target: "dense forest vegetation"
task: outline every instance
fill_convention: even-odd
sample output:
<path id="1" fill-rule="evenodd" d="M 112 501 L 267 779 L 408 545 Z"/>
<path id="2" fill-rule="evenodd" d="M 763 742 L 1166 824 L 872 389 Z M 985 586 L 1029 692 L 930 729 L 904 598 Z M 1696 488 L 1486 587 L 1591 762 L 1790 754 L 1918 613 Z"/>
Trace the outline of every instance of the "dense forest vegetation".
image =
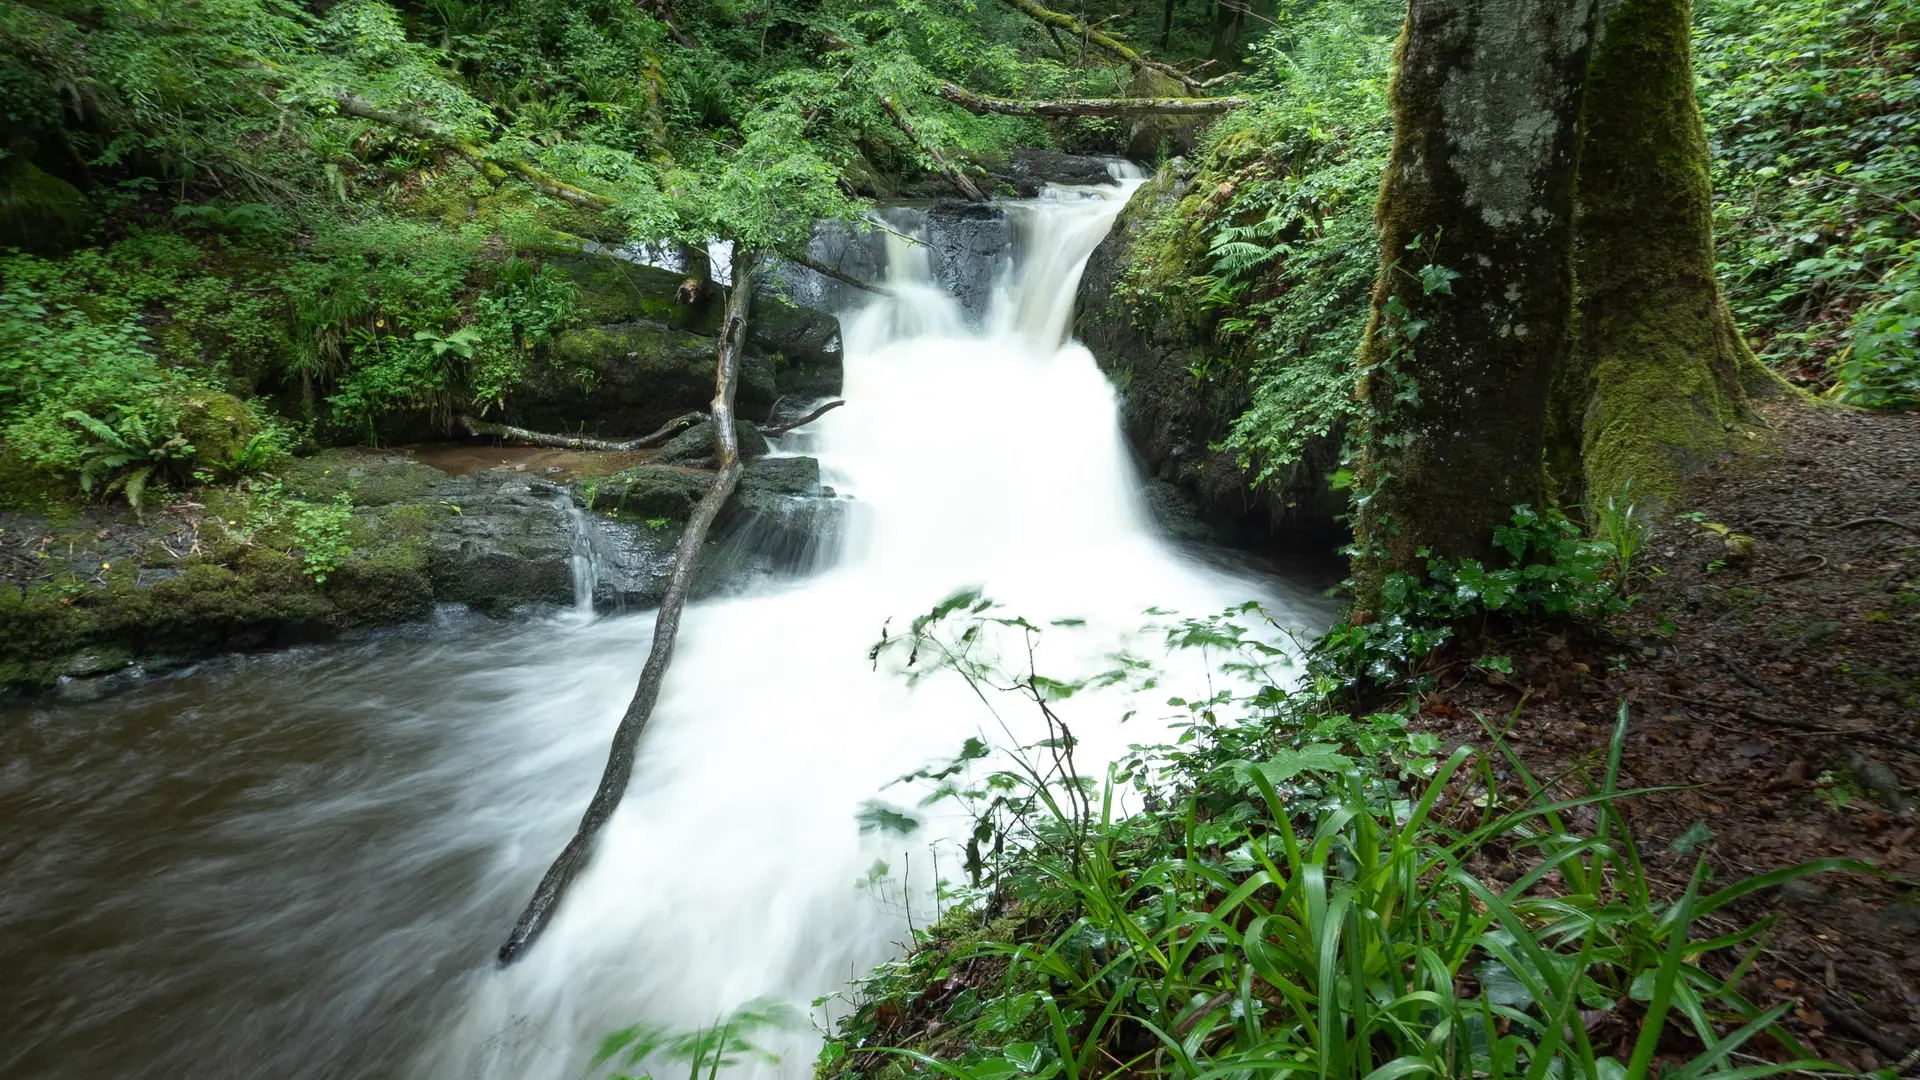
<path id="1" fill-rule="evenodd" d="M 1905 1045 L 1857 1033 L 1898 972 L 1848 996 L 1825 960 L 1830 1012 L 1759 955 L 1771 927 L 1751 904 L 1805 874 L 1869 868 L 1858 845 L 1808 843 L 1765 864 L 1710 862 L 1705 817 L 1635 816 L 1629 790 L 1693 784 L 1628 713 L 1717 694 L 1657 671 L 1697 631 L 1767 717 L 1792 710 L 1764 682 L 1808 679 L 1882 717 L 1920 706 L 1920 675 L 1902 660 L 1920 602 L 1894 510 L 1904 449 L 1859 434 L 1855 412 L 1763 412 L 1825 402 L 1894 415 L 1920 406 L 1920 2 L 1865 0 L 1626 0 L 1598 7 L 1624 27 L 1546 58 L 1587 96 L 1542 89 L 1554 151 L 1537 159 L 1554 227 L 1524 235 L 1420 171 L 1448 145 L 1449 56 L 1471 3 L 1408 6 L 1383 0 L 1090 0 L 1052 10 L 1025 0 L 597 0 L 19 1 L 0 8 L 0 507 L 46 532 L 186 508 L 212 522 L 184 565 L 196 590 L 347 623 L 419 616 L 403 554 L 375 556 L 362 511 L 384 497 L 333 479 L 321 451 L 463 436 L 472 422 L 521 417 L 537 384 L 598 391 L 609 327 L 630 316 L 713 334 L 711 243 L 804 261 L 822 219 L 855 225 L 876 201 L 1004 196 L 1016 151 L 1129 156 L 1155 171 L 1124 214 L 1109 323 L 1178 348 L 1171 385 L 1115 362 L 1122 399 L 1177 393 L 1213 424 L 1186 490 L 1258 490 L 1274 523 L 1303 501 L 1351 499 L 1355 577 L 1349 616 L 1293 654 L 1264 643 L 1254 609 L 1159 628 L 1250 687 L 1173 699 L 1181 734 L 1092 779 L 1076 774 L 1065 729 L 974 787 L 946 786 L 978 819 L 957 906 L 869 983 L 821 1056 L 822 1076 L 1068 1077 L 1439 1076 L 1752 1077 L 1844 1064 L 1893 1076 Z M 2 658 L 6 683 L 49 685 L 77 649 L 140 652 L 131 588 L 105 561 L 41 569 L 42 541 L 0 603 L 22 635 Z M 880 643 L 1044 714 L 1090 684 L 1152 682 L 1141 669 L 1051 679 L 1034 655 L 984 658 L 972 642 L 1039 630 L 969 592 Z M 1707 466 L 1814 425 L 1865 463 L 1848 477 L 1867 504 L 1740 503 Z M 1769 591 L 1892 559 L 1846 596 L 1863 637 L 1827 667 L 1747 671 L 1742 643 L 1813 635 L 1812 592 L 1756 616 Z M 1890 730 L 1847 733 L 1859 762 L 1803 777 L 1804 803 L 1907 823 Z M 669 1048 L 708 1068 L 742 1055 L 748 1024 L 702 1040 L 624 1031 L 601 1058 L 634 1067 Z M 677 279 L 651 292 L 580 259 L 583 246 L 632 244 L 677 256 Z M 1496 334 L 1479 300 L 1505 290 L 1525 320 Z M 1817 529 L 1835 546 L 1796 546 L 1761 527 Z M 1812 937 L 1793 929 L 1781 947 L 1814 966 Z M 1111 799 L 1128 790 L 1148 809 L 1116 819 Z M 971 743 L 939 780 L 986 755 Z M 1841 732 L 1787 717 L 1778 731 Z"/>
<path id="2" fill-rule="evenodd" d="M 5 238 L 4 303 L 6 498 L 17 505 L 89 491 L 232 478 L 299 448 L 447 429 L 456 411 L 488 411 L 540 364 L 563 364 L 552 343 L 580 314 L 577 290 L 541 256 L 588 238 L 701 243 L 721 237 L 768 249 L 796 249 L 818 217 L 849 216 L 945 151 L 967 161 L 1026 146 L 1128 151 L 1126 120 L 975 116 L 938 95 L 943 82 L 1010 98 L 1101 97 L 1180 84 L 1074 42 L 1009 6 L 792 7 L 490 4 L 425 4 L 12 4 L 5 14 Z M 1384 85 L 1400 11 L 1390 4 L 1338 2 L 1219 17 L 1184 3 L 1100 22 L 1192 69 L 1209 52 L 1239 68 L 1233 91 L 1254 101 L 1213 126 L 1190 156 L 1202 182 L 1165 221 L 1135 283 L 1143 302 L 1175 305 L 1209 326 L 1219 357 L 1201 376 L 1243 379 L 1252 399 L 1228 439 L 1267 477 L 1288 465 L 1304 437 L 1340 422 L 1373 269 L 1368 242 L 1373 195 L 1392 132 Z M 1702 108 L 1712 130 L 1721 280 L 1759 353 L 1802 384 L 1862 405 L 1900 407 L 1916 400 L 1913 11 L 1900 3 L 1776 5 L 1715 0 L 1697 13 Z M 912 114 L 917 146 L 888 115 L 886 101 Z"/>

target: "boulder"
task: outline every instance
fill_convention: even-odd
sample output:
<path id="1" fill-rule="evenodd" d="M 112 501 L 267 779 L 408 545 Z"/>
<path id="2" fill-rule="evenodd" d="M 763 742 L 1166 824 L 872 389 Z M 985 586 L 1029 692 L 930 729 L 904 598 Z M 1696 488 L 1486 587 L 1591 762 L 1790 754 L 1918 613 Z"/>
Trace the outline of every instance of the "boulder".
<path id="1" fill-rule="evenodd" d="M 711 421 L 703 421 L 676 436 L 659 449 L 648 462 L 655 465 L 675 465 L 698 468 L 716 468 L 717 464 L 713 450 L 714 431 Z M 746 420 L 735 420 L 735 433 L 741 459 L 749 462 L 768 455 L 770 447 L 755 425 Z"/>
<path id="2" fill-rule="evenodd" d="M 714 391 L 715 339 L 662 323 L 637 321 L 617 325 L 569 331 L 553 345 L 553 364 L 539 365 L 529 380 L 509 396 L 504 412 L 506 422 L 539 431 L 581 432 L 609 437 L 635 436 L 651 431 L 669 419 L 693 410 L 704 410 Z M 750 415 L 763 415 L 777 398 L 773 361 L 764 354 L 744 355 L 735 396 L 739 408 Z"/>
<path id="3" fill-rule="evenodd" d="M 616 250 L 595 245 L 591 250 L 551 250 L 542 256 L 547 264 L 564 270 L 577 287 L 583 327 L 562 333 L 523 383 L 507 397 L 502 417 L 506 422 L 536 430 L 576 432 L 613 437 L 645 434 L 676 415 L 705 408 L 712 395 L 720 311 L 717 290 L 708 290 L 691 304 L 685 301 L 680 273 L 619 258 Z M 772 293 L 756 298 L 735 398 L 742 414 L 765 417 L 779 396 L 817 397 L 838 393 L 841 379 L 840 326 L 834 315 L 799 307 Z"/>

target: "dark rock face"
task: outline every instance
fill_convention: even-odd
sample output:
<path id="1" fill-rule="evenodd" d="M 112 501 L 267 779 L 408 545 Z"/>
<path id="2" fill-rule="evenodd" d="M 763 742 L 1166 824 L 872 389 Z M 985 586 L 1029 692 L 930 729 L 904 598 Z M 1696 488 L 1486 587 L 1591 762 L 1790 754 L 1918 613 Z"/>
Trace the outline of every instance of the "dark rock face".
<path id="1" fill-rule="evenodd" d="M 1176 489 L 1223 541 L 1252 546 L 1327 545 L 1342 535 L 1334 516 L 1344 512 L 1344 502 L 1326 489 L 1325 476 L 1339 464 L 1339 437 L 1323 440 L 1287 475 L 1256 490 L 1232 454 L 1209 449 L 1227 435 L 1233 422 L 1251 402 L 1239 365 L 1211 365 L 1227 372 L 1200 383 L 1189 372 L 1225 350 L 1214 342 L 1212 320 L 1197 314 L 1172 311 L 1160 305 L 1129 306 L 1123 282 L 1149 224 L 1185 197 L 1188 185 L 1169 169 L 1139 189 L 1089 261 L 1076 296 L 1076 335 L 1091 349 L 1101 367 L 1120 390 L 1122 428 L 1146 474 Z M 1178 516 L 1158 513 L 1164 521 Z"/>
<path id="2" fill-rule="evenodd" d="M 488 613 L 502 613 L 522 604 L 568 602 L 572 597 L 572 526 L 560 486 L 508 472 L 487 472 L 451 479 L 436 487 L 435 496 L 459 506 L 459 512 L 439 522 L 431 533 L 429 571 L 435 600 L 464 603 Z"/>
<path id="3" fill-rule="evenodd" d="M 1036 197 L 1047 184 L 1086 186 L 1113 183 L 1113 178 L 1110 166 L 1118 159 L 1082 155 L 1064 154 L 1035 149 L 1015 150 L 1002 168 L 988 167 L 989 175 L 1003 182 L 1021 197 Z"/>
<path id="4" fill-rule="evenodd" d="M 508 396 L 502 416 L 507 422 L 537 430 L 579 432 L 614 437 L 644 434 L 677 415 L 705 408 L 712 394 L 720 310 L 713 289 L 693 304 L 681 302 L 681 274 L 594 252 L 566 252 L 548 256 L 547 262 L 568 271 L 578 289 L 582 311 L 592 325 L 563 333 L 551 348 L 550 362 L 537 364 L 527 381 Z M 756 298 L 736 393 L 737 406 L 746 416 L 765 417 L 780 395 L 816 397 L 839 393 L 841 378 L 840 328 L 835 316 L 793 305 L 776 294 Z"/>
<path id="5" fill-rule="evenodd" d="M 991 297 L 993 286 L 1010 254 L 1015 238 L 1015 226 L 1003 209 L 994 205 L 964 202 L 941 202 L 927 212 L 924 227 L 931 273 L 935 282 L 953 296 L 970 319 L 977 320 L 983 315 Z"/>

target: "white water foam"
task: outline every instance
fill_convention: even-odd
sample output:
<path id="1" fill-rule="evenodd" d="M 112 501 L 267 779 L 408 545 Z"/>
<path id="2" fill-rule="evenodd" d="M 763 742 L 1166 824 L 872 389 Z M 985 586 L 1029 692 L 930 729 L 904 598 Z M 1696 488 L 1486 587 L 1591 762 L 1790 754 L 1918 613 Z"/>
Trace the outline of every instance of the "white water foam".
<path id="1" fill-rule="evenodd" d="M 416 1074 L 436 1078 L 578 1077 L 606 1034 L 636 1023 L 676 1032 L 710 1026 L 747 1002 L 774 998 L 803 1012 L 891 955 L 934 915 L 933 876 L 962 877 L 957 849 L 939 842 L 956 822 L 937 819 L 908 839 L 859 829 L 860 804 L 877 796 L 911 807 L 915 794 L 887 786 L 905 772 L 950 757 L 969 735 L 1006 745 L 994 719 L 957 679 L 935 677 L 911 689 L 897 671 L 868 662 L 873 642 L 960 588 L 975 587 L 1031 620 L 1086 619 L 1083 629 L 1049 631 L 1040 666 L 1045 673 L 1078 674 L 1132 639 L 1152 605 L 1201 615 L 1247 599 L 1278 600 L 1265 584 L 1201 567 L 1154 536 L 1118 426 L 1115 395 L 1084 346 L 1066 340 L 1076 285 L 1089 254 L 1109 228 L 1138 177 L 1107 188 L 1053 190 L 1043 199 L 1013 204 L 1021 243 L 980 331 L 968 331 L 956 305 L 931 282 L 923 250 L 890 235 L 889 296 L 845 317 L 846 405 L 814 425 L 807 440 L 833 486 L 853 499 L 840 565 L 783 591 L 693 605 L 685 615 L 673 666 L 639 755 L 633 786 L 549 929 L 517 966 L 475 976 L 464 1006 L 423 1049 Z M 1117 722 L 1126 704 L 1110 697 L 1067 702 L 1085 770 L 1159 734 L 1149 721 Z M 810 1074 L 819 1034 L 805 1029 L 757 1037 L 780 1060 L 742 1065 L 735 1071 L 798 1080 Z M 613 723 L 548 708 L 525 720 L 566 730 Z M 502 855 L 530 882 L 553 852 L 518 849 Z M 845 1004 L 813 1011 L 816 1024 L 845 1015 Z M 891 868 L 878 884 L 868 880 L 877 861 Z M 1013 702 L 1001 715 L 1026 722 Z"/>

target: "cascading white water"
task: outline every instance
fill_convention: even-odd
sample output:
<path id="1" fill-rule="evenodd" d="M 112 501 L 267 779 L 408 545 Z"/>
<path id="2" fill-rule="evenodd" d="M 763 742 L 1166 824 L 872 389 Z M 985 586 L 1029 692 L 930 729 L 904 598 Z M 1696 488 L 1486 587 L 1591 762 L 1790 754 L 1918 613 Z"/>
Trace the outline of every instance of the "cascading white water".
<path id="1" fill-rule="evenodd" d="M 910 689 L 898 672 L 869 664 L 868 649 L 881 636 L 960 588 L 974 586 L 1035 623 L 1071 617 L 1085 626 L 1048 633 L 1042 670 L 1070 676 L 1132 641 L 1151 606 L 1204 614 L 1250 598 L 1277 601 L 1265 585 L 1202 567 L 1171 551 L 1152 532 L 1118 428 L 1114 394 L 1085 348 L 1065 340 L 1078 276 L 1132 186 L 1066 190 L 1013 207 L 1022 241 L 980 331 L 967 331 L 958 308 L 931 283 L 924 253 L 890 236 L 890 296 L 844 317 L 846 406 L 817 423 L 808 437 L 830 484 L 853 499 L 841 565 L 780 591 L 693 605 L 686 613 L 672 670 L 639 754 L 634 785 L 551 927 L 519 965 L 473 976 L 464 1005 L 420 1051 L 415 1074 L 435 1078 L 577 1077 L 602 1037 L 634 1023 L 691 1032 L 761 998 L 805 1010 L 901 948 L 910 918 L 923 925 L 934 914 L 933 877 L 961 877 L 957 852 L 939 842 L 951 823 L 937 818 L 912 838 L 860 831 L 858 808 L 876 795 L 909 806 L 916 796 L 887 786 L 905 772 L 950 757 L 969 735 L 1007 741 L 977 700 L 954 679 L 932 678 Z M 1118 724 L 1125 702 L 1099 697 L 1069 703 L 1085 769 L 1157 734 L 1149 720 Z M 780 1061 L 742 1066 L 777 1077 L 806 1077 L 819 1036 L 803 1030 L 757 1037 Z M 530 884 L 553 852 L 517 845 L 499 856 Z M 536 722 L 610 729 L 611 718 L 546 713 Z"/>
<path id="2" fill-rule="evenodd" d="M 593 519 L 573 501 L 571 494 L 564 491 L 556 497 L 556 502 L 567 516 L 571 554 L 570 567 L 576 611 L 591 614 L 594 609 L 594 596 L 603 573 L 605 562 L 598 543 Z"/>

